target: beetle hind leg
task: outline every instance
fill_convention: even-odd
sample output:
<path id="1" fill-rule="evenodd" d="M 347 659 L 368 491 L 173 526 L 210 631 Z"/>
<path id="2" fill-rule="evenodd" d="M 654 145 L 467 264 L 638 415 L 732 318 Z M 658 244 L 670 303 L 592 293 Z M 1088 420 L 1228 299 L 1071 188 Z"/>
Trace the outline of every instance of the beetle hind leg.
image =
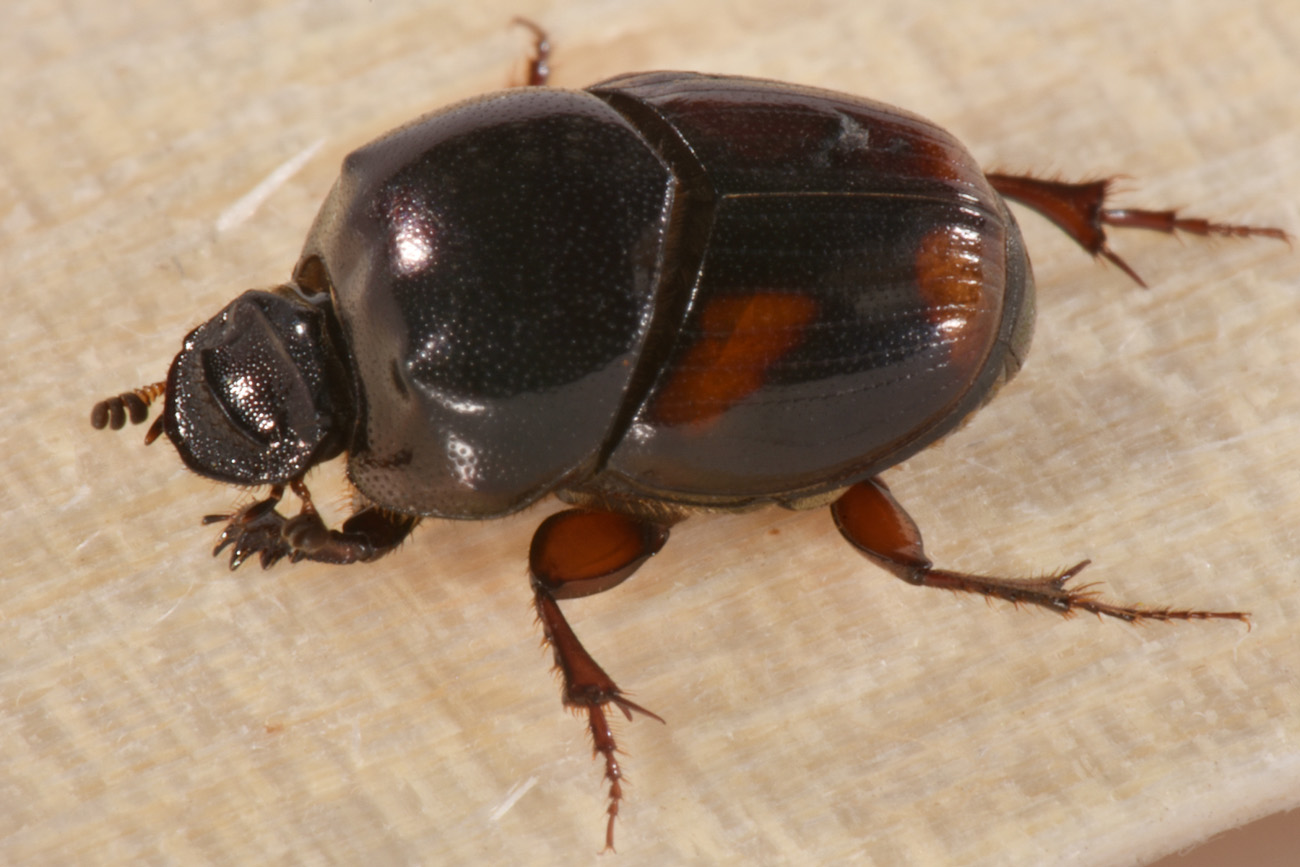
<path id="1" fill-rule="evenodd" d="M 960 573 L 935 568 L 924 552 L 919 528 L 880 479 L 871 479 L 852 486 L 832 506 L 832 514 L 840 533 L 866 557 L 911 584 L 974 593 L 1005 600 L 1017 605 L 1037 605 L 1068 617 L 1079 610 L 1116 618 L 1129 622 L 1216 619 L 1234 619 L 1249 623 L 1247 615 L 1240 612 L 1224 612 L 1116 605 L 1102 600 L 1094 585 L 1066 586 L 1090 562 L 1085 560 L 1068 569 L 1044 577 L 1024 579 L 1010 579 Z"/>
<path id="2" fill-rule="evenodd" d="M 530 550 L 530 570 L 536 610 L 563 681 L 563 705 L 587 713 L 594 754 L 603 755 L 609 784 L 605 849 L 613 850 L 614 826 L 622 796 L 623 772 L 617 757 L 618 748 L 605 711 L 611 704 L 631 720 L 635 711 L 663 723 L 663 719 L 629 699 L 582 645 L 558 606 L 558 600 L 592 595 L 611 588 L 625 580 L 662 547 L 669 535 L 668 527 L 615 512 L 574 509 L 552 515 L 537 528 Z"/>
<path id="3" fill-rule="evenodd" d="M 1070 183 L 1025 176 L 992 173 L 985 175 L 998 194 L 1034 209 L 1054 223 L 1092 255 L 1106 258 L 1141 286 L 1147 286 L 1139 275 L 1108 246 L 1105 226 L 1142 229 L 1172 234 L 1184 232 L 1201 236 L 1257 236 L 1289 241 L 1288 235 L 1280 229 L 1213 222 L 1202 218 L 1181 217 L 1176 210 L 1148 210 L 1105 207 L 1107 194 L 1114 179 L 1104 179 L 1080 183 Z"/>

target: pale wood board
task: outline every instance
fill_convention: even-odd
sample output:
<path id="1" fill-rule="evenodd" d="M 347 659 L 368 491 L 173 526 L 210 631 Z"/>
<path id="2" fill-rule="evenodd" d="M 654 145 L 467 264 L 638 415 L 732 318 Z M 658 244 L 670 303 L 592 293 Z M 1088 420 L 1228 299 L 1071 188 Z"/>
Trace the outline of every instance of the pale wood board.
<path id="1" fill-rule="evenodd" d="M 247 497 L 187 474 L 168 445 L 89 429 L 94 400 L 161 377 L 183 334 L 243 289 L 283 280 L 345 152 L 413 116 L 518 78 L 526 37 L 506 25 L 515 13 L 545 22 L 556 40 L 555 85 L 577 87 L 628 69 L 681 68 L 766 76 L 869 95 L 927 115 L 958 134 L 984 164 L 1082 177 L 1126 173 L 1130 205 L 1179 204 L 1220 218 L 1300 228 L 1300 18 L 1290 2 L 916 4 L 907 0 L 787 2 L 228 2 L 8 3 L 0 36 L 0 284 L 4 306 L 0 439 L 0 863 L 595 864 L 604 794 L 581 723 L 562 711 L 530 608 L 524 560 L 531 531 L 553 503 L 496 523 L 426 523 L 396 556 L 367 567 L 288 566 L 231 573 L 208 555 L 216 532 L 197 521 Z M 1148 292 L 1092 261 L 1037 217 L 1022 216 L 1041 291 L 1036 347 L 1022 376 L 961 432 L 887 475 L 943 564 L 971 570 L 1037 573 L 1092 557 L 1090 576 L 1120 600 L 1252 610 L 1254 631 L 1229 623 L 1142 627 L 1055 617 L 904 586 L 851 553 L 823 512 L 706 517 L 680 527 L 663 554 L 617 591 L 565 605 L 577 631 L 609 671 L 668 722 L 620 726 L 631 784 L 619 830 L 619 864 L 1134 864 L 1300 800 L 1300 607 L 1295 586 L 1300 545 L 1300 255 L 1279 242 L 1180 242 L 1128 233 L 1114 242 L 1151 282 Z M 316 150 L 253 211 L 218 227 L 224 213 L 288 160 Z"/>

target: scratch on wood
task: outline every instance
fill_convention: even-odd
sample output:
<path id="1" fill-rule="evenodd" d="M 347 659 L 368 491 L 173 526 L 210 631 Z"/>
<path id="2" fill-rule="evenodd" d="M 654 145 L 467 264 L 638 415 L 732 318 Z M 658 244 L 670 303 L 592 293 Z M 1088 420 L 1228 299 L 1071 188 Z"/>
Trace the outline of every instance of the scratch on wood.
<path id="1" fill-rule="evenodd" d="M 490 820 L 494 822 L 499 821 L 538 781 L 537 777 L 531 775 L 528 779 L 516 785 L 510 789 L 504 801 L 490 814 Z"/>
<path id="2" fill-rule="evenodd" d="M 217 232 L 225 232 L 236 227 L 252 217 L 259 207 L 281 186 L 300 170 L 320 149 L 327 140 L 323 137 L 317 139 L 301 151 L 274 169 L 260 182 L 221 213 L 216 222 Z"/>

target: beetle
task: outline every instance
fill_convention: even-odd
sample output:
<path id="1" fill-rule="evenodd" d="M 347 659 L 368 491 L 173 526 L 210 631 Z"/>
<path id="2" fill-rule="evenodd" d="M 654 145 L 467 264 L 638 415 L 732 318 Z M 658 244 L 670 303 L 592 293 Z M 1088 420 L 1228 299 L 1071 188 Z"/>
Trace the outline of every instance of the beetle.
<path id="1" fill-rule="evenodd" d="M 269 486 L 267 497 L 204 522 L 224 524 L 213 555 L 229 548 L 232 570 L 256 554 L 264 569 L 284 558 L 341 564 L 372 561 L 396 549 L 423 517 L 475 520 L 503 517 L 553 494 L 571 507 L 541 521 L 528 552 L 534 605 L 563 681 L 563 704 L 583 711 L 609 785 L 605 844 L 612 849 L 623 781 L 607 710 L 662 719 L 630 699 L 579 642 L 557 603 L 616 587 L 663 547 L 673 525 L 697 511 L 828 507 L 841 534 L 861 554 L 911 584 L 972 592 L 1069 614 L 1080 610 L 1127 620 L 1247 619 L 1243 612 L 1154 608 L 1110 603 L 1069 582 L 1088 561 L 1039 579 L 1011 579 L 937 569 L 924 552 L 921 533 L 878 475 L 954 430 L 1017 373 L 1029 347 L 1036 307 L 1033 274 L 1009 199 L 1042 212 L 1087 251 L 1143 281 L 1107 244 L 1106 227 L 1287 239 L 1281 230 L 1107 206 L 1109 179 L 1079 183 L 983 172 L 954 136 L 918 116 L 864 98 L 758 79 L 676 72 L 625 74 L 577 91 L 547 88 L 549 43 L 540 27 L 521 21 L 535 33 L 527 87 L 482 96 L 425 116 L 352 152 L 318 214 L 288 283 L 244 293 L 187 335 L 164 380 L 95 404 L 91 424 L 116 429 L 146 421 L 151 403 L 164 400 L 145 442 L 165 434 L 191 471 L 236 486 Z M 335 530 L 319 517 L 304 478 L 313 467 L 343 455 L 361 505 Z M 290 490 L 301 504 L 291 518 L 278 508 Z"/>

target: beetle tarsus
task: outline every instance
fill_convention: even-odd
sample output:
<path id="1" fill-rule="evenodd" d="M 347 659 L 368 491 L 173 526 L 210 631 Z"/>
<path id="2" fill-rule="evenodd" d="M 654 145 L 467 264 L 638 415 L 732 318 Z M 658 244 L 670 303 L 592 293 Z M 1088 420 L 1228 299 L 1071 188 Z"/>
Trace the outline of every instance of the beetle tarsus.
<path id="1" fill-rule="evenodd" d="M 616 756 L 617 748 L 612 731 L 607 721 L 602 705 L 597 704 L 586 707 L 589 719 L 589 726 L 593 740 L 593 755 L 602 754 L 605 759 L 605 779 L 609 781 L 606 835 L 604 851 L 614 851 L 614 829 L 622 796 L 622 772 Z"/>
<path id="2" fill-rule="evenodd" d="M 254 512 L 245 509 L 230 515 L 210 515 L 205 517 L 204 523 L 215 523 L 222 520 L 228 521 L 213 550 L 213 556 L 219 556 L 224 549 L 231 547 L 230 570 L 238 569 L 252 554 L 258 554 L 261 567 L 265 569 L 287 556 L 291 558 L 295 550 L 283 539 L 282 530 L 287 520 L 274 509 Z M 254 505 L 262 506 L 264 502 Z"/>
<path id="3" fill-rule="evenodd" d="M 226 526 L 220 535 L 213 550 L 213 556 L 219 556 L 224 549 L 231 546 L 230 569 L 235 571 L 254 553 L 259 553 L 262 569 L 268 568 L 280 559 L 293 554 L 292 549 L 284 539 L 282 532 L 286 519 L 276 509 L 284 494 L 284 485 L 274 485 L 267 498 L 242 507 L 233 513 L 206 515 L 202 523 L 209 524 L 225 522 Z"/>
<path id="4" fill-rule="evenodd" d="M 1290 242 L 1288 234 L 1281 229 L 1214 222 L 1201 218 L 1179 216 L 1176 210 L 1152 210 L 1105 207 L 1106 198 L 1115 178 L 1109 178 L 1079 183 L 1071 183 L 1028 176 L 992 173 L 985 175 L 998 194 L 1034 209 L 1053 222 L 1090 254 L 1107 259 L 1121 269 L 1141 287 L 1147 285 L 1131 266 L 1109 248 L 1104 227 L 1133 228 L 1172 234 L 1183 232 L 1202 236 L 1263 237 Z"/>
<path id="5" fill-rule="evenodd" d="M 614 828 L 623 794 L 622 787 L 625 778 L 617 758 L 618 749 L 604 710 L 609 703 L 615 705 L 630 722 L 633 718 L 633 710 L 663 723 L 663 719 L 656 714 L 625 698 L 615 685 L 613 694 L 608 696 L 604 702 L 592 703 L 577 703 L 566 700 L 566 705 L 585 708 L 588 714 L 590 729 L 593 741 L 593 755 L 603 755 L 605 760 L 605 779 L 609 781 L 606 836 L 604 851 L 615 851 L 614 840 Z"/>
<path id="6" fill-rule="evenodd" d="M 1200 236 L 1265 237 L 1290 243 L 1290 237 L 1285 231 L 1271 227 L 1262 227 L 1214 222 L 1203 218 L 1180 217 L 1178 210 L 1153 210 L 1122 208 L 1107 209 L 1103 207 L 1100 219 L 1103 224 L 1119 227 L 1144 229 L 1171 234 L 1182 232 Z"/>

